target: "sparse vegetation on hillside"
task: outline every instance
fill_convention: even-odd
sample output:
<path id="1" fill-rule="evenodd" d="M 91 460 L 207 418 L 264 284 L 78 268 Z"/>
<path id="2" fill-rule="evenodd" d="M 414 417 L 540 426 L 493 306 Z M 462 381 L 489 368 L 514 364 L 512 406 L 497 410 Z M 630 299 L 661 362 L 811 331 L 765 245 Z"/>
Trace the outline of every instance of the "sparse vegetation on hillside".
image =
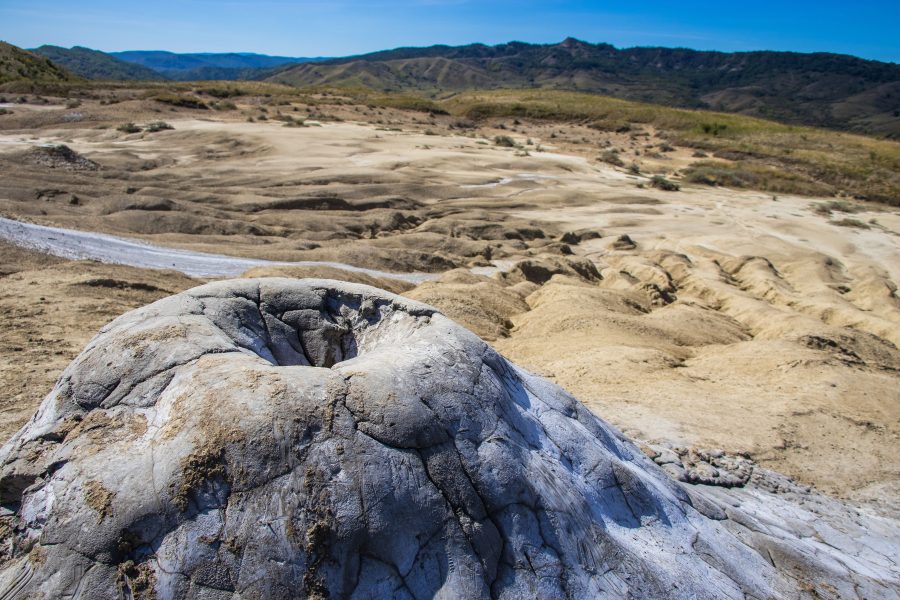
<path id="1" fill-rule="evenodd" d="M 618 49 L 608 44 L 593 44 L 571 39 L 559 44 L 530 44 L 515 42 L 493 46 L 478 44 L 455 47 L 402 48 L 363 55 L 289 66 L 273 74 L 268 80 L 302 87 L 327 85 L 344 89 L 366 88 L 371 91 L 434 94 L 491 89 L 564 89 L 611 95 L 628 100 L 640 100 L 667 106 L 710 109 L 776 119 L 787 122 L 852 130 L 900 137 L 900 122 L 893 113 L 900 88 L 900 65 L 866 60 L 846 55 L 779 52 L 722 53 L 666 48 L 636 48 Z M 709 134 L 720 132 L 716 123 L 708 123 Z"/>
<path id="2" fill-rule="evenodd" d="M 40 56 L 4 42 L 0 42 L 0 84 L 11 82 L 21 82 L 27 85 L 35 83 L 68 82 L 77 82 L 79 78 L 57 65 L 45 57 Z M 10 91 L 18 91 L 18 89 L 10 89 Z"/>
<path id="3" fill-rule="evenodd" d="M 475 120 L 513 117 L 590 124 L 611 132 L 622 126 L 636 124 L 654 128 L 667 137 L 670 144 L 695 149 L 697 153 L 712 153 L 718 158 L 731 159 L 725 162 L 704 161 L 687 170 L 686 178 L 693 182 L 743 187 L 785 193 L 825 195 L 842 193 L 864 199 L 900 206 L 900 143 L 827 130 L 788 125 L 745 116 L 694 110 L 677 109 L 575 92 L 536 90 L 502 90 L 459 94 L 440 103 L 453 114 Z"/>
<path id="4" fill-rule="evenodd" d="M 604 131 L 628 131 L 636 124 L 652 125 L 662 129 L 690 132 L 698 136 L 724 137 L 725 131 L 730 135 L 737 135 L 753 130 L 774 127 L 790 131 L 793 127 L 750 117 L 705 111 L 668 108 L 658 105 L 617 99 L 610 97 L 578 92 L 539 90 L 492 90 L 457 94 L 439 103 L 453 114 L 479 120 L 490 118 L 524 118 L 557 121 L 576 121 Z"/>
<path id="5" fill-rule="evenodd" d="M 644 166 L 633 161 L 678 149 L 687 149 L 696 160 L 678 174 L 688 183 L 746 188 L 779 193 L 846 196 L 900 206 L 900 143 L 852 134 L 784 124 L 739 115 L 673 108 L 583 93 L 554 90 L 494 90 L 462 93 L 441 98 L 425 98 L 408 93 L 386 94 L 361 88 L 336 90 L 323 87 L 301 90 L 273 83 L 243 81 L 239 85 L 225 82 L 180 82 L 103 83 L 75 79 L 70 81 L 10 82 L 2 87 L 12 93 L 37 92 L 58 97 L 96 98 L 107 104 L 126 99 L 151 99 L 177 108 L 234 110 L 239 106 L 255 105 L 264 114 L 266 107 L 303 107 L 310 121 L 336 120 L 343 107 L 362 107 L 375 124 L 391 125 L 383 111 L 410 110 L 430 115 L 430 125 L 445 116 L 443 125 L 449 129 L 471 130 L 486 127 L 502 128 L 515 120 L 566 124 L 626 135 L 633 139 L 653 133 L 655 142 L 627 157 L 603 150 L 598 160 L 626 168 L 638 175 Z M 555 129 L 545 139 L 554 144 L 560 143 Z M 244 116 L 264 121 L 265 115 L 254 112 Z M 536 152 L 545 149 L 536 144 Z"/>
<path id="6" fill-rule="evenodd" d="M 719 161 L 701 161 L 690 166 L 683 174 L 685 181 L 705 185 L 754 189 L 765 191 L 806 195 L 827 195 L 834 192 L 831 188 L 810 178 L 775 167 L 748 161 L 733 162 Z"/>
<path id="7" fill-rule="evenodd" d="M 227 99 L 242 96 L 246 93 L 241 87 L 213 87 L 206 89 L 202 89 L 198 90 L 199 93 L 203 93 L 221 99 Z"/>
<path id="8" fill-rule="evenodd" d="M 205 110 L 209 108 L 205 102 L 196 96 L 184 94 L 164 93 L 153 97 L 155 101 L 178 107 Z"/>
<path id="9" fill-rule="evenodd" d="M 423 112 L 435 115 L 447 115 L 448 111 L 434 101 L 414 95 L 404 94 L 385 95 L 377 95 L 369 100 L 372 105 L 382 107 Z"/>

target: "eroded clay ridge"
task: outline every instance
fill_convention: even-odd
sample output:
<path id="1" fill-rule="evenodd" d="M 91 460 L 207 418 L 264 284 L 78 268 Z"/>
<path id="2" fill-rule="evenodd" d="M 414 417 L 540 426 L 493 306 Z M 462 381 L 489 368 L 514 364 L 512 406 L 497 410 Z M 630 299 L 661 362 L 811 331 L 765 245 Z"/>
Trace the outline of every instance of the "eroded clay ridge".
<path id="1" fill-rule="evenodd" d="M 833 589 L 877 597 L 890 590 L 875 572 L 849 574 L 811 553 L 801 574 L 779 565 L 786 552 L 772 537 L 724 526 L 735 517 L 685 492 L 627 440 L 558 387 L 514 367 L 474 335 L 430 308 L 370 287 L 323 280 L 260 279 L 212 283 L 159 301 L 110 322 L 67 369 L 32 419 L 0 452 L 4 534 L 0 598 L 34 597 L 113 598 L 486 598 L 775 598 L 805 596 L 823 577 Z"/>

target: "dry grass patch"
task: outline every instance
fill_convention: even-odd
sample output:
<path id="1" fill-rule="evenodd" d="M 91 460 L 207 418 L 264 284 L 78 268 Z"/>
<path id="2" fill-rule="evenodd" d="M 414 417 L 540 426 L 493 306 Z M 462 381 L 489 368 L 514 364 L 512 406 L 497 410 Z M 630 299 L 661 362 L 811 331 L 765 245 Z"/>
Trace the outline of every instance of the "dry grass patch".
<path id="1" fill-rule="evenodd" d="M 772 192 L 806 195 L 829 195 L 834 193 L 834 189 L 799 173 L 790 172 L 780 168 L 748 161 L 737 162 L 715 161 L 702 161 L 693 164 L 683 172 L 684 180 L 691 183 L 704 185 L 754 189 Z"/>

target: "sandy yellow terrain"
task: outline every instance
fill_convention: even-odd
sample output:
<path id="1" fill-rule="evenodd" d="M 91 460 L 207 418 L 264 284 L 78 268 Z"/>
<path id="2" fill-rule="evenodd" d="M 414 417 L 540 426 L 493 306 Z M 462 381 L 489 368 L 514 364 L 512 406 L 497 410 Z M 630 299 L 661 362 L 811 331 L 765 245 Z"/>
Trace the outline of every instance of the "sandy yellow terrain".
<path id="1" fill-rule="evenodd" d="M 338 270 L 290 267 L 255 269 L 252 274 L 322 275 L 380 285 L 436 306 L 486 339 L 514 361 L 560 383 L 605 418 L 637 438 L 750 453 L 759 462 L 829 492 L 896 512 L 900 480 L 900 247 L 900 211 L 850 202 L 822 208 L 829 200 L 684 185 L 677 193 L 650 188 L 648 178 L 597 161 L 598 148 L 635 146 L 632 137 L 566 125 L 524 124 L 459 131 L 449 118 L 342 106 L 318 126 L 285 127 L 279 122 L 249 122 L 234 115 L 182 111 L 162 115 L 175 129 L 156 133 L 125 134 L 115 129 L 116 122 L 158 120 L 146 103 L 136 100 L 107 107 L 86 103 L 78 121 L 64 120 L 65 111 L 20 109 L 0 123 L 0 216 L 53 226 L 109 233 L 192 250 L 283 261 L 326 260 L 390 271 L 434 273 L 437 278 L 416 287 Z M 102 324 L 124 311 L 200 282 L 177 273 L 61 260 L 0 246 L 0 380 L 3 436 L 21 426 L 65 365 Z M 63 143 L 99 166 L 97 170 L 48 166 L 34 156 L 39 143 Z M 644 171 L 672 174 L 689 160 L 690 151 L 679 148 L 644 163 Z M 493 136 L 502 133 L 523 144 L 521 149 L 495 146 Z M 659 143 L 650 129 L 639 144 Z"/>

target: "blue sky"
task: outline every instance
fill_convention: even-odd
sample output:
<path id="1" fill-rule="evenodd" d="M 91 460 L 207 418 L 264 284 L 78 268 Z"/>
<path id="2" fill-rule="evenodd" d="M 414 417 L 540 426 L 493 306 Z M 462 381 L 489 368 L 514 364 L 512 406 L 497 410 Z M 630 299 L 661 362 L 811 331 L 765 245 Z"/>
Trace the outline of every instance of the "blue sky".
<path id="1" fill-rule="evenodd" d="M 119 0 L 0 0 L 0 39 L 28 48 L 46 43 L 64 46 L 82 45 L 108 51 L 131 49 L 162 49 L 180 52 L 246 51 L 294 56 L 340 56 L 403 46 L 481 42 L 493 44 L 514 40 L 533 42 L 557 42 L 570 35 L 591 42 L 608 42 L 620 47 L 657 45 L 733 51 L 763 49 L 838 52 L 900 63 L 900 0 L 843 2 L 827 0 L 757 0 L 750 2 L 671 0 L 632 1 L 494 0 L 321 0 L 299 1 L 271 0 L 157 0 L 153 2 L 130 2 Z"/>

